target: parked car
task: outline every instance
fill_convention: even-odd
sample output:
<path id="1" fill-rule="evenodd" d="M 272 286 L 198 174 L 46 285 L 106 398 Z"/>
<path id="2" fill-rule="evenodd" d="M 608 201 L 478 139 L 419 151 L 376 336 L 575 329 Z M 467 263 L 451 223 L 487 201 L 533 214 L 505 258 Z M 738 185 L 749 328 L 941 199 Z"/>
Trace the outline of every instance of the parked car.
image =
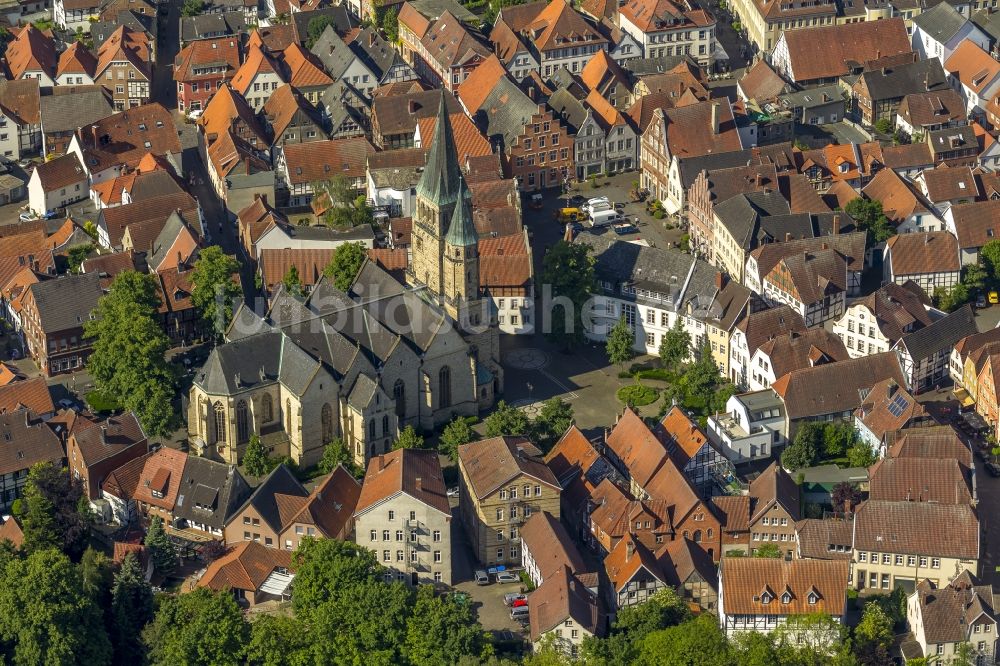
<path id="1" fill-rule="evenodd" d="M 514 572 L 508 571 L 501 571 L 496 574 L 496 581 L 499 583 L 514 583 L 520 581 L 519 575 Z"/>
<path id="2" fill-rule="evenodd" d="M 537 210 L 543 208 L 543 197 L 540 193 L 536 193 L 531 196 L 530 203 L 530 207 Z"/>
<path id="3" fill-rule="evenodd" d="M 981 309 L 987 307 L 987 300 L 985 295 L 980 292 L 976 298 L 975 307 Z"/>
<path id="4" fill-rule="evenodd" d="M 638 228 L 631 223 L 627 222 L 621 222 L 613 225 L 613 230 L 615 234 L 620 235 L 625 235 L 639 232 L 638 231 Z"/>
<path id="5" fill-rule="evenodd" d="M 990 462 L 986 463 L 985 467 L 990 476 L 996 477 L 1000 477 L 1000 465 Z"/>
<path id="6" fill-rule="evenodd" d="M 45 220 L 53 219 L 59 215 L 58 211 L 54 210 L 50 210 L 45 212 L 44 219 L 47 219 Z"/>
<path id="7" fill-rule="evenodd" d="M 26 211 L 19 214 L 19 221 L 26 222 L 31 221 L 37 219 L 36 215 L 30 211 Z"/>
<path id="8" fill-rule="evenodd" d="M 73 400 L 68 398 L 64 398 L 59 400 L 57 404 L 60 408 L 70 410 L 77 410 L 77 403 Z"/>
<path id="9" fill-rule="evenodd" d="M 458 487 L 454 487 L 447 490 L 447 496 L 450 497 L 458 497 L 459 493 L 459 489 Z"/>
<path id="10" fill-rule="evenodd" d="M 518 599 L 513 602 L 512 605 L 513 608 L 527 607 L 528 603 L 527 599 Z"/>
<path id="11" fill-rule="evenodd" d="M 990 304 L 996 304 L 1000 303 L 1000 294 L 996 291 L 990 291 L 988 295 L 988 299 Z"/>
<path id="12" fill-rule="evenodd" d="M 508 606 L 512 606 L 518 601 L 527 599 L 527 595 L 520 593 L 508 593 L 504 595 L 504 604 Z"/>
<path id="13" fill-rule="evenodd" d="M 529 618 L 529 610 L 527 606 L 521 606 L 523 607 L 512 608 L 510 612 L 510 616 L 512 620 L 516 620 L 526 622 L 528 622 Z"/>
<path id="14" fill-rule="evenodd" d="M 477 585 L 487 585 L 491 583 L 488 573 L 484 570 L 476 570 L 474 576 Z"/>

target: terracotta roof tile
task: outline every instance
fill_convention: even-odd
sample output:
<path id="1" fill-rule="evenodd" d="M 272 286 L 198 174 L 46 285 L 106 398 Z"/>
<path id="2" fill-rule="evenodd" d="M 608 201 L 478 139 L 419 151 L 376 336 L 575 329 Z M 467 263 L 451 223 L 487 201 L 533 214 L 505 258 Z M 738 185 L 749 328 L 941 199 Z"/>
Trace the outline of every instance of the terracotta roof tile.
<path id="1" fill-rule="evenodd" d="M 40 124 L 40 99 L 39 84 L 37 79 L 27 79 L 12 81 L 0 79 L 0 108 L 13 119 L 24 124 Z"/>
<path id="2" fill-rule="evenodd" d="M 644 487 L 668 459 L 667 451 L 663 444 L 646 425 L 638 414 L 632 408 L 626 408 L 606 438 L 606 445 L 628 470 L 631 476 L 640 487 Z"/>
<path id="3" fill-rule="evenodd" d="M 187 455 L 170 447 L 163 447 L 150 455 L 145 461 L 134 496 L 135 500 L 171 511 L 176 501 L 182 478 L 183 471 L 187 460 Z M 154 496 L 154 491 L 162 496 Z"/>
<path id="4" fill-rule="evenodd" d="M 45 379 L 41 377 L 37 377 L 0 386 L 0 412 L 13 412 L 23 407 L 28 408 L 32 413 L 40 415 L 51 414 L 55 412 L 55 405 Z"/>
<path id="5" fill-rule="evenodd" d="M 761 58 L 747 70 L 738 83 L 739 88 L 748 99 L 764 102 L 774 99 L 788 90 L 788 85 L 769 65 L 765 59 Z"/>
<path id="6" fill-rule="evenodd" d="M 522 526 L 519 533 L 525 550 L 529 552 L 543 581 L 556 574 L 566 565 L 576 576 L 588 572 L 588 568 L 572 538 L 560 521 L 546 511 L 540 511 L 532 515 Z"/>
<path id="7" fill-rule="evenodd" d="M 527 439 L 520 437 L 494 437 L 463 445 L 458 448 L 458 456 L 459 462 L 469 479 L 471 486 L 470 490 L 480 499 L 486 499 L 505 484 L 523 475 L 530 477 L 553 488 L 559 488 L 558 481 L 550 469 L 542 462 L 538 449 Z"/>
<path id="8" fill-rule="evenodd" d="M 567 566 L 559 573 L 552 576 L 529 595 L 529 616 L 532 641 L 537 641 L 541 636 L 566 620 L 571 618 L 589 632 L 599 636 L 603 634 L 603 623 L 600 615 L 596 596 L 591 593 L 579 579 L 574 576 Z"/>
<path id="9" fill-rule="evenodd" d="M 473 116 L 482 108 L 490 94 L 496 86 L 500 79 L 506 76 L 506 71 L 499 59 L 495 55 L 491 55 L 482 61 L 471 74 L 458 86 L 456 93 L 468 113 Z"/>
<path id="10" fill-rule="evenodd" d="M 258 73 L 277 73 L 282 81 L 286 83 L 278 62 L 258 46 L 252 45 L 248 48 L 247 56 L 243 64 L 236 73 L 230 83 L 240 94 L 245 95 L 249 89 Z"/>
<path id="11" fill-rule="evenodd" d="M 456 152 L 459 160 L 464 162 L 468 157 L 480 157 L 492 154 L 492 149 L 488 141 L 481 135 L 479 131 L 469 118 L 464 113 L 450 113 L 449 118 L 452 129 Z M 417 120 L 419 130 L 421 145 L 428 148 L 432 144 L 437 119 L 433 117 L 424 117 Z"/>
<path id="12" fill-rule="evenodd" d="M 194 73 L 197 68 L 225 67 L 224 78 L 231 78 L 240 67 L 240 56 L 239 39 L 235 36 L 225 36 L 211 39 L 191 41 L 178 53 L 174 60 L 173 77 L 175 81 L 196 81 L 204 78 L 219 79 L 219 72 L 211 72 L 200 74 Z"/>
<path id="13" fill-rule="evenodd" d="M 289 72 L 288 83 L 298 88 L 303 88 L 332 85 L 333 81 L 325 71 L 316 57 L 297 43 L 293 43 L 284 49 L 283 54 L 284 63 Z"/>
<path id="14" fill-rule="evenodd" d="M 58 59 L 54 40 L 51 35 L 47 36 L 30 24 L 17 34 L 13 41 L 7 45 L 5 55 L 8 68 L 14 80 L 20 79 L 26 72 L 33 72 L 40 71 L 51 77 L 55 76 Z"/>
<path id="15" fill-rule="evenodd" d="M 742 146 L 731 107 L 727 102 L 706 101 L 683 107 L 677 107 L 663 111 L 666 118 L 666 139 L 671 153 L 679 158 L 697 157 L 713 153 L 741 150 Z M 712 107 L 718 108 L 719 132 L 712 132 Z"/>
<path id="16" fill-rule="evenodd" d="M 11 475 L 29 469 L 35 464 L 48 462 L 59 466 L 65 457 L 62 442 L 44 422 L 37 418 L 27 409 L 19 409 L 14 411 L 0 413 L 0 428 L 4 433 L 4 440 L 0 441 L 0 474 Z M 18 382 L 15 386 L 25 382 Z"/>
<path id="17" fill-rule="evenodd" d="M 962 467 L 956 459 L 935 459 L 903 457 L 881 459 L 870 469 L 870 484 L 869 499 L 897 502 L 926 502 L 942 504 L 972 504 L 972 492 L 970 486 L 970 469 Z"/>
<path id="18" fill-rule="evenodd" d="M 978 94 L 985 91 L 987 87 L 994 83 L 1000 73 L 1000 63 L 994 59 L 974 41 L 968 39 L 961 42 L 944 64 L 946 71 L 957 79 L 965 86 Z"/>
<path id="19" fill-rule="evenodd" d="M 376 151 L 364 137 L 355 138 L 337 139 L 288 145 L 284 147 L 285 162 L 290 185 L 327 180 L 335 175 L 340 174 L 351 179 L 365 176 L 368 156 Z"/>
<path id="20" fill-rule="evenodd" d="M 292 555 L 289 551 L 266 547 L 254 541 L 248 541 L 239 544 L 229 550 L 226 554 L 210 563 L 196 585 L 218 591 L 229 589 L 256 592 L 276 569 L 292 569 Z"/>
<path id="21" fill-rule="evenodd" d="M 94 55 L 86 49 L 82 42 L 74 42 L 60 55 L 56 72 L 56 76 L 60 76 L 64 74 L 85 74 L 92 79 L 95 75 L 97 65 L 97 61 Z"/>
<path id="22" fill-rule="evenodd" d="M 619 593 L 631 582 L 633 578 L 643 567 L 655 577 L 666 583 L 656 558 L 651 550 L 632 534 L 626 534 L 604 559 L 604 565 L 610 582 L 615 593 Z"/>
<path id="23" fill-rule="evenodd" d="M 949 505 L 925 502 L 898 502 L 878 500 L 870 500 L 860 505 L 855 515 L 854 549 L 961 559 L 978 559 L 980 555 L 979 522 L 972 508 L 967 504 Z"/>
<path id="24" fill-rule="evenodd" d="M 409 449 L 399 449 L 386 454 L 376 456 L 370 460 L 355 511 L 355 517 L 376 503 L 401 492 L 406 494 L 446 515 L 451 515 L 451 509 L 446 494 L 440 463 L 436 451 Z"/>
<path id="25" fill-rule="evenodd" d="M 501 287 L 521 287 L 530 283 L 532 276 L 531 258 L 526 241 L 522 233 L 492 238 L 485 238 L 479 241 L 480 271 L 480 285 L 486 289 Z"/>
<path id="26" fill-rule="evenodd" d="M 267 289 L 272 289 L 281 282 L 292 266 L 296 266 L 302 286 L 308 289 L 314 286 L 319 281 L 324 269 L 329 263 L 336 248 L 328 247 L 323 248 L 266 248 L 261 250 L 258 257 L 262 279 Z"/>
<path id="27" fill-rule="evenodd" d="M 929 206 L 925 205 L 923 196 L 892 169 L 881 169 L 861 191 L 868 199 L 882 202 L 884 213 L 890 222 L 897 226 L 907 221 L 910 216 L 917 214 L 930 214 Z"/>
<path id="28" fill-rule="evenodd" d="M 981 247 L 991 240 L 1000 236 L 1000 200 L 987 200 L 952 206 L 951 211 L 957 233 L 957 244 L 960 249 Z"/>
<path id="29" fill-rule="evenodd" d="M 170 154 L 179 155 L 181 151 L 179 136 L 171 112 L 158 103 L 151 103 L 125 110 L 93 123 L 88 131 L 81 131 L 79 137 L 84 150 L 84 167 L 94 172 L 120 165 L 134 167 L 149 153 L 159 156 Z"/>
<path id="30" fill-rule="evenodd" d="M 849 562 L 799 559 L 788 561 L 781 559 L 759 558 L 727 558 L 721 568 L 721 581 L 720 600 L 724 606 L 720 610 L 728 615 L 800 615 L 821 612 L 837 617 L 844 615 L 849 572 Z M 791 593 L 788 603 L 783 603 L 782 596 L 787 592 Z M 815 594 L 814 603 L 810 603 L 810 593 Z M 765 595 L 770 597 L 769 603 L 764 603 Z"/>
<path id="31" fill-rule="evenodd" d="M 886 379 L 876 384 L 855 413 L 855 418 L 859 420 L 881 441 L 885 433 L 903 428 L 916 421 L 930 418 L 923 405 L 919 403 L 904 389 L 895 384 L 894 380 Z"/>
<path id="32" fill-rule="evenodd" d="M 929 273 L 956 272 L 960 270 L 958 241 L 947 231 L 895 235 L 887 240 L 888 259 L 894 276 L 902 276 Z"/>
<path id="33" fill-rule="evenodd" d="M 796 534 L 798 551 L 801 557 L 809 559 L 850 561 L 852 554 L 853 532 L 853 521 L 840 518 L 827 518 L 825 519 L 806 519 L 799 521 L 796 525 Z"/>
<path id="34" fill-rule="evenodd" d="M 799 82 L 838 77 L 849 73 L 850 69 L 877 58 L 913 52 L 902 18 L 891 18 L 881 21 L 872 21 L 803 28 L 784 32 L 782 36 L 787 45 L 794 81 Z M 815 48 L 817 44 L 824 44 L 822 49 Z"/>
<path id="35" fill-rule="evenodd" d="M 10 541 L 15 548 L 22 548 L 24 535 L 23 531 L 16 518 L 8 515 L 0 526 L 0 542 L 6 541 Z"/>
<path id="36" fill-rule="evenodd" d="M 775 337 L 763 343 L 759 348 L 769 359 L 775 377 L 779 377 L 791 371 L 819 364 L 818 360 L 825 362 L 841 361 L 851 358 L 843 341 L 835 334 L 821 327 L 799 332 L 793 332 Z"/>

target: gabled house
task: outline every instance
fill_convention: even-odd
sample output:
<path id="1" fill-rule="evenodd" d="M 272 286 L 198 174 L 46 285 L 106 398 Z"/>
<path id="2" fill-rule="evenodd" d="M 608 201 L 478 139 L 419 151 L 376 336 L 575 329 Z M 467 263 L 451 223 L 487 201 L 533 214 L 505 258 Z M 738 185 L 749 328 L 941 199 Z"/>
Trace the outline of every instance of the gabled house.
<path id="1" fill-rule="evenodd" d="M 554 575 L 558 575 L 565 566 L 579 578 L 593 578 L 592 587 L 597 591 L 597 576 L 593 574 L 588 575 L 588 568 L 572 538 L 558 518 L 543 510 L 534 514 L 525 522 L 520 531 L 520 535 L 523 569 L 536 588 Z"/>
<path id="2" fill-rule="evenodd" d="M 604 563 L 610 585 L 611 607 L 616 610 L 643 603 L 668 584 L 652 550 L 631 534 L 626 534 L 605 558 Z"/>
<path id="3" fill-rule="evenodd" d="M 749 384 L 750 391 L 766 390 L 780 377 L 794 370 L 844 360 L 849 357 L 848 351 L 839 337 L 821 327 L 808 329 L 803 332 L 793 332 L 771 338 L 756 350 L 750 360 L 751 378 Z"/>
<path id="4" fill-rule="evenodd" d="M 970 203 L 980 199 L 979 184 L 977 179 L 971 168 L 967 166 L 950 167 L 943 164 L 933 169 L 923 171 L 914 181 L 926 198 L 942 216 L 946 215 L 948 210 L 954 205 Z M 938 229 L 926 229 L 932 231 Z"/>
<path id="5" fill-rule="evenodd" d="M 572 73 L 581 72 L 584 66 L 598 51 L 607 49 L 609 41 L 570 5 L 564 2 L 534 2 L 524 5 L 503 7 L 497 17 L 496 24 L 504 24 L 510 33 L 520 40 L 537 63 L 537 71 L 546 80 L 557 70 L 562 67 Z"/>
<path id="6" fill-rule="evenodd" d="M 708 71 L 713 69 L 720 54 L 715 37 L 716 20 L 713 15 L 699 7 L 675 3 L 671 0 L 629 0 L 619 7 L 619 24 L 622 30 L 638 41 L 645 56 L 651 57 L 687 55 Z"/>
<path id="7" fill-rule="evenodd" d="M 0 151 L 6 159 L 18 160 L 38 153 L 42 146 L 42 127 L 41 123 L 39 81 L 26 78 L 22 80 L 12 80 L 0 79 Z"/>
<path id="8" fill-rule="evenodd" d="M 114 108 L 119 111 L 134 108 L 145 104 L 150 101 L 154 58 L 152 45 L 146 33 L 122 25 L 111 34 L 100 46 L 97 52 L 97 63 L 93 78 L 111 93 Z"/>
<path id="9" fill-rule="evenodd" d="M 945 62 L 945 69 L 949 74 L 956 90 L 964 100 L 967 114 L 971 117 L 983 117 L 987 104 L 1000 93 L 1000 64 L 990 56 L 988 52 L 972 40 L 966 40 L 959 45 Z"/>
<path id="10" fill-rule="evenodd" d="M 282 51 L 282 63 L 287 73 L 287 83 L 313 104 L 319 103 L 320 94 L 335 82 L 326 71 L 318 58 L 297 43 L 293 43 Z"/>
<path id="11" fill-rule="evenodd" d="M 32 284 L 28 289 L 23 302 L 22 321 L 23 334 L 29 351 L 43 373 L 47 376 L 73 371 L 84 366 L 91 351 L 91 340 L 84 336 L 84 323 L 91 319 L 98 300 L 103 294 L 97 274 L 78 274 Z"/>
<path id="12" fill-rule="evenodd" d="M 40 98 L 40 122 L 41 146 L 46 154 L 61 155 L 67 152 L 70 142 L 80 127 L 88 127 L 100 120 L 114 113 L 109 96 L 104 88 L 99 86 L 87 86 L 78 88 L 74 86 L 58 86 L 52 89 L 52 94 Z M 5 153 L 9 148 L 0 147 Z M 8 157 L 14 157 L 13 149 Z"/>
<path id="13" fill-rule="evenodd" d="M 894 236 L 888 239 L 884 253 L 884 281 L 902 285 L 911 280 L 926 293 L 931 294 L 938 289 L 949 290 L 959 282 L 961 267 L 959 256 L 959 245 L 955 237 L 947 231 L 915 233 Z"/>
<path id="14" fill-rule="evenodd" d="M 943 225 L 930 201 L 926 200 L 926 195 L 917 190 L 915 186 L 891 169 L 881 169 L 861 191 L 866 199 L 880 202 L 887 219 L 893 226 L 897 234 L 930 232 L 943 230 Z"/>
<path id="15" fill-rule="evenodd" d="M 29 204 L 35 213 L 41 216 L 87 198 L 89 194 L 87 174 L 76 154 L 68 154 L 40 164 L 33 172 L 28 184 Z"/>
<path id="16" fill-rule="evenodd" d="M 951 206 L 944 216 L 946 228 L 956 241 L 956 250 L 962 267 L 979 261 L 979 250 L 990 241 L 1000 235 L 1000 225 L 997 221 L 1000 210 L 1000 200 L 990 199 L 982 201 L 978 201 Z"/>
<path id="17" fill-rule="evenodd" d="M 60 54 L 56 72 L 56 82 L 57 86 L 76 85 L 94 85 L 98 62 L 96 57 L 80 42 L 75 42 Z"/>
<path id="18" fill-rule="evenodd" d="M 922 60 L 935 59 L 944 65 L 961 43 L 969 41 L 984 49 L 989 49 L 991 40 L 988 34 L 966 16 L 962 14 L 950 3 L 944 3 L 943 6 L 937 5 L 927 9 L 914 17 L 911 38 L 914 50 Z"/>
<path id="19" fill-rule="evenodd" d="M 290 84 L 285 84 L 271 94 L 264 106 L 262 112 L 270 127 L 270 134 L 272 138 L 272 159 L 275 152 L 290 143 L 301 143 L 326 139 L 322 118 L 310 101 L 302 95 Z"/>
<path id="20" fill-rule="evenodd" d="M 949 90 L 949 84 L 941 63 L 937 58 L 907 63 L 863 72 L 850 89 L 855 113 L 866 126 L 874 126 L 880 119 L 887 119 L 894 125 L 897 108 L 907 94 Z"/>
<path id="21" fill-rule="evenodd" d="M 769 633 L 780 625 L 785 625 L 796 616 L 820 613 L 828 615 L 837 623 L 843 623 L 846 610 L 846 589 L 849 579 L 849 562 L 836 560 L 790 560 L 763 558 L 727 558 L 719 570 L 719 623 L 726 635 L 732 637 L 748 632 Z M 828 631 L 824 628 L 810 630 L 810 635 L 799 638 L 813 644 L 832 646 L 839 640 L 839 632 L 833 631 L 829 634 L 814 633 L 818 631 Z"/>
<path id="22" fill-rule="evenodd" d="M 403 45 L 403 58 L 412 65 L 412 70 L 422 78 L 449 91 L 455 91 L 482 62 L 490 56 L 490 49 L 484 44 L 481 36 L 471 27 L 468 18 L 463 22 L 464 12 L 459 12 L 460 18 L 450 8 L 427 17 L 415 10 L 407 11 L 405 2 L 404 11 L 400 13 L 400 35 Z"/>
<path id="23" fill-rule="evenodd" d="M 102 498 L 101 487 L 112 472 L 135 459 L 146 455 L 148 451 L 148 440 L 135 414 L 128 412 L 120 416 L 113 416 L 98 424 L 93 424 L 70 433 L 66 445 L 68 466 L 73 477 L 81 482 L 85 494 L 93 503 Z"/>
<path id="24" fill-rule="evenodd" d="M 280 62 L 261 46 L 250 45 L 247 50 L 246 56 L 242 65 L 236 72 L 230 82 L 233 88 L 243 96 L 255 111 L 260 111 L 270 95 L 281 85 L 288 82 Z"/>
<path id="25" fill-rule="evenodd" d="M 365 187 L 365 171 L 368 156 L 376 151 L 366 138 L 351 138 L 286 144 L 276 156 L 275 165 L 278 175 L 289 192 L 289 206 L 305 206 L 314 200 L 313 184 L 328 181 L 338 175 L 346 179 L 352 190 L 363 192 Z"/>
<path id="26" fill-rule="evenodd" d="M 731 396 L 727 403 L 725 413 L 709 416 L 707 432 L 710 439 L 732 464 L 772 458 L 774 449 L 788 443 L 783 401 L 773 390 L 764 390 Z M 748 544 L 749 536 L 747 520 L 739 520 L 741 536 Z M 723 533 L 725 550 L 727 530 L 733 529 L 731 524 Z"/>
<path id="27" fill-rule="evenodd" d="M 951 89 L 937 91 L 906 94 L 896 110 L 896 129 L 919 143 L 921 138 L 929 131 L 960 125 L 968 120 L 964 102 L 959 94 Z"/>
<path id="28" fill-rule="evenodd" d="M 608 55 L 606 51 L 600 50 L 586 63 L 580 72 L 579 77 L 582 84 L 593 93 L 596 93 L 614 108 L 623 113 L 631 106 L 633 99 L 630 76 L 626 70 Z"/>
<path id="29" fill-rule="evenodd" d="M 982 358 L 986 354 L 996 352 L 1000 349 L 989 349 L 995 345 L 1000 344 L 1000 329 L 994 328 L 984 332 L 967 336 L 956 343 L 952 351 L 949 366 L 949 370 L 951 377 L 957 386 L 962 388 L 956 390 L 956 394 L 963 389 L 967 392 L 974 402 L 976 393 L 975 387 L 976 377 L 981 369 Z"/>
<path id="30" fill-rule="evenodd" d="M 924 302 L 926 295 L 913 283 L 904 286 L 891 282 L 865 297 L 855 301 L 849 306 L 842 317 L 834 323 L 831 330 L 843 340 L 849 355 L 853 358 L 889 351 L 903 336 L 931 324 L 934 319 L 944 315 Z"/>
<path id="31" fill-rule="evenodd" d="M 324 70 L 333 81 L 338 81 L 351 86 L 352 89 L 370 97 L 372 92 L 379 84 L 378 78 L 361 57 L 354 51 L 350 47 L 336 31 L 333 26 L 328 26 L 310 49 L 313 56 L 321 63 Z"/>
<path id="32" fill-rule="evenodd" d="M 232 130 L 227 130 L 209 146 L 206 152 L 210 179 L 219 198 L 224 201 L 229 212 L 235 214 L 258 196 L 274 197 L 277 179 L 277 175 L 267 152 L 257 148 L 235 135 Z"/>
<path id="33" fill-rule="evenodd" d="M 467 112 L 501 156 L 505 176 L 515 178 L 521 191 L 535 191 L 558 186 L 573 173 L 572 145 L 567 129 L 554 113 L 535 103 L 513 83 L 495 56 L 491 56 L 459 87 L 458 96 Z"/>
<path id="34" fill-rule="evenodd" d="M 972 572 L 964 571 L 946 585 L 942 581 L 936 585 L 926 578 L 918 582 L 914 591 L 908 596 L 906 606 L 907 618 L 914 640 L 924 657 L 945 661 L 955 658 L 962 646 L 969 646 L 974 660 L 988 663 L 994 660 L 997 653 L 998 623 L 997 603 L 991 585 L 983 584 Z"/>
<path id="35" fill-rule="evenodd" d="M 29 24 L 17 32 L 13 40 L 6 46 L 5 53 L 6 66 L 10 80 L 36 79 L 39 87 L 53 87 L 55 82 L 58 59 L 54 38 Z"/>
<path id="36" fill-rule="evenodd" d="M 217 592 L 230 594 L 241 604 L 251 608 L 262 602 L 272 600 L 287 600 L 291 593 L 291 584 L 294 579 L 292 556 L 285 551 L 270 549 L 251 541 L 236 545 L 220 557 L 212 561 L 198 580 L 197 586 Z"/>
<path id="37" fill-rule="evenodd" d="M 356 542 L 373 551 L 385 570 L 386 582 L 393 579 L 415 586 L 419 584 L 452 584 L 451 545 L 452 515 L 436 451 L 399 449 L 386 454 L 375 456 L 370 460 L 354 514 Z"/>
<path id="38" fill-rule="evenodd" d="M 85 32 L 90 30 L 90 18 L 99 16 L 101 3 L 96 0 L 55 0 L 52 4 L 54 22 L 64 30 L 75 32 L 77 28 L 83 28 Z"/>
<path id="39" fill-rule="evenodd" d="M 723 455 L 709 439 L 701 428 L 682 409 L 674 405 L 661 420 L 659 425 L 661 437 L 667 449 L 668 453 L 690 483 L 704 495 L 708 495 L 724 483 L 724 479 L 731 471 L 731 467 Z"/>
<path id="40" fill-rule="evenodd" d="M 458 452 L 461 517 L 478 561 L 489 566 L 501 564 L 521 564 L 518 531 L 533 514 L 544 511 L 557 520 L 560 514 L 560 485 L 551 470 L 544 464 L 536 447 L 524 438 L 503 437 L 486 439 L 460 446 Z"/>
<path id="41" fill-rule="evenodd" d="M 979 521 L 970 504 L 948 504 L 908 501 L 868 500 L 859 506 L 855 513 L 852 564 L 853 575 L 851 585 L 855 589 L 890 590 L 900 586 L 912 586 L 927 578 L 941 587 L 964 571 L 976 572 L 981 552 Z"/>
<path id="42" fill-rule="evenodd" d="M 399 53 L 389 42 L 384 39 L 374 27 L 361 27 L 349 44 L 351 48 L 371 71 L 379 86 L 396 83 L 416 80 L 418 77 L 413 68 L 403 60 Z"/>
<path id="43" fill-rule="evenodd" d="M 605 621 L 600 612 L 597 596 L 565 566 L 561 571 L 532 592 L 529 597 L 529 614 L 530 634 L 533 645 L 540 648 L 543 640 L 550 636 L 555 648 L 571 658 L 577 656 L 585 638 L 594 636 L 603 637 Z"/>
<path id="44" fill-rule="evenodd" d="M 175 58 L 173 70 L 173 78 L 177 86 L 178 110 L 184 113 L 206 109 L 210 99 L 233 78 L 241 63 L 241 50 L 239 36 L 223 36 L 215 38 L 193 41 L 182 49 Z"/>
<path id="45" fill-rule="evenodd" d="M 5 514 L 9 514 L 14 501 L 22 497 L 30 468 L 35 464 L 50 463 L 59 468 L 63 463 L 65 456 L 62 443 L 53 431 L 29 409 L 23 406 L 17 406 L 0 414 L 0 424 L 5 434 L 4 440 L 1 444 L 3 452 L 0 465 L 0 510 Z"/>
<path id="46" fill-rule="evenodd" d="M 253 109 L 244 97 L 226 83 L 213 95 L 197 121 L 204 145 L 208 147 L 228 132 L 232 132 L 238 138 L 259 150 L 265 150 L 270 144 L 270 135 L 266 126 L 258 116 L 257 111 Z"/>

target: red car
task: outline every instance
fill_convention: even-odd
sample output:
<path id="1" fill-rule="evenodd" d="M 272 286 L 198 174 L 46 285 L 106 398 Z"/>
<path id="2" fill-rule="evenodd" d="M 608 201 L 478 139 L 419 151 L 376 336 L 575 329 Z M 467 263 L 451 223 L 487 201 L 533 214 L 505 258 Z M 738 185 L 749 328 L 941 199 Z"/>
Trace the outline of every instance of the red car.
<path id="1" fill-rule="evenodd" d="M 528 603 L 526 599 L 518 599 L 513 602 L 512 606 L 513 608 L 522 607 L 527 607 Z"/>

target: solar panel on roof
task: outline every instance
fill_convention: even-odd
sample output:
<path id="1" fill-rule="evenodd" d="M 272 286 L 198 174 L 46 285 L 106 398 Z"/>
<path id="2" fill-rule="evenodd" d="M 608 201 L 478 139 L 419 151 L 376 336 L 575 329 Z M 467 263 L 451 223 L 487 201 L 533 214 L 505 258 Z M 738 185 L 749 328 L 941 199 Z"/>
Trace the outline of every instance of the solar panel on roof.
<path id="1" fill-rule="evenodd" d="M 908 407 L 909 406 L 909 402 L 905 396 L 901 395 L 896 395 L 888 408 L 888 410 L 893 416 L 899 418 Z"/>

